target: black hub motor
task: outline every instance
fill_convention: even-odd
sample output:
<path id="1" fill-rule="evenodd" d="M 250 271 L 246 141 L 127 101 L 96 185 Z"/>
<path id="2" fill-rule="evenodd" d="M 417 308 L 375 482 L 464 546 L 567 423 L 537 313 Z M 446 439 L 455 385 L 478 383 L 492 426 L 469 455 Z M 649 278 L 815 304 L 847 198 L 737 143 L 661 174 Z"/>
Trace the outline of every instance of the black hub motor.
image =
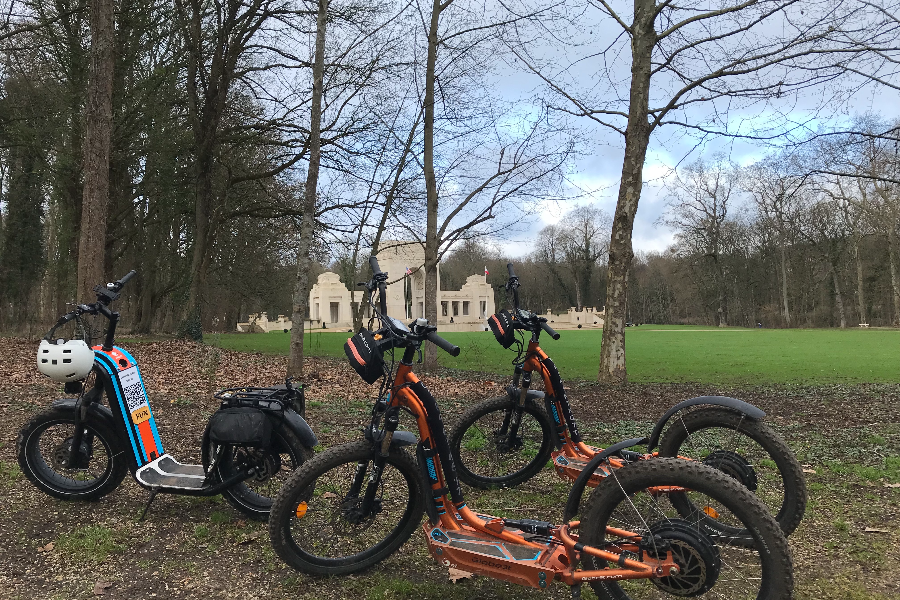
<path id="1" fill-rule="evenodd" d="M 523 444 L 522 438 L 519 436 L 515 436 L 511 437 L 508 433 L 499 433 L 495 433 L 495 446 L 500 454 L 515 452 L 522 448 Z"/>
<path id="2" fill-rule="evenodd" d="M 745 487 L 751 491 L 755 492 L 758 486 L 758 482 L 756 473 L 751 464 L 742 456 L 736 452 L 725 450 L 718 450 L 709 454 L 702 462 L 707 465 L 712 467 L 725 473 L 739 482 Z"/>
<path id="3" fill-rule="evenodd" d="M 275 476 L 281 469 L 281 459 L 279 454 L 272 452 L 268 452 L 253 448 L 245 448 L 241 447 L 235 454 L 235 462 L 239 465 L 254 468 L 253 480 L 259 482 L 263 482 Z"/>
<path id="4" fill-rule="evenodd" d="M 649 534 L 642 539 L 639 546 L 650 555 L 664 560 L 669 550 L 679 569 L 677 575 L 657 578 L 650 580 L 660 589 L 672 595 L 680 597 L 694 597 L 705 593 L 715 585 L 721 569 L 721 561 L 718 548 L 707 534 L 691 526 L 687 521 L 673 519 L 652 525 Z"/>

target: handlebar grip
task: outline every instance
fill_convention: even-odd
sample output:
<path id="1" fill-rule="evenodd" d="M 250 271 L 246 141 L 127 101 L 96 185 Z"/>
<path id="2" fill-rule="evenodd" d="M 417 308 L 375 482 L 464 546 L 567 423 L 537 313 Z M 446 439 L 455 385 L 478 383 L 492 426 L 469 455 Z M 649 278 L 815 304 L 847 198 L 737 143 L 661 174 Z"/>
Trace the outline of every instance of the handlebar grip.
<path id="1" fill-rule="evenodd" d="M 546 322 L 541 322 L 541 329 L 551 336 L 552 339 L 557 340 L 560 338 L 560 334 L 550 327 Z"/>
<path id="2" fill-rule="evenodd" d="M 512 263 L 508 263 L 507 266 L 508 274 L 510 278 L 512 278 L 516 277 L 515 273 L 514 272 Z"/>
<path id="3" fill-rule="evenodd" d="M 385 277 L 382 277 L 378 282 L 380 309 L 382 314 L 386 314 L 386 286 L 384 282 Z M 375 278 L 377 279 L 379 275 L 383 275 L 376 256 L 372 255 L 369 259 L 369 264 Z"/>
<path id="4" fill-rule="evenodd" d="M 127 282 L 137 274 L 137 270 L 132 270 L 125 275 L 119 280 L 116 282 L 119 288 L 123 287 Z"/>
<path id="5" fill-rule="evenodd" d="M 428 340 L 452 356 L 457 357 L 460 353 L 460 348 L 441 337 L 434 332 L 430 332 L 425 336 Z"/>
<path id="6" fill-rule="evenodd" d="M 372 271 L 374 275 L 380 274 L 381 270 L 376 256 L 372 255 L 369 259 L 369 264 Z"/>

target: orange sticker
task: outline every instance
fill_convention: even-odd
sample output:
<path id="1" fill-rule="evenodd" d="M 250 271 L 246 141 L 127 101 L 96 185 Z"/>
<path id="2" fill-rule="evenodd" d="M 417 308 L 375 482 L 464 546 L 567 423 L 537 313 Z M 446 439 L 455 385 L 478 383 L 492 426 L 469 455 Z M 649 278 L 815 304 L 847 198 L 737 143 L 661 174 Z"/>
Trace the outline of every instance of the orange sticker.
<path id="1" fill-rule="evenodd" d="M 146 404 L 131 413 L 132 420 L 135 425 L 148 421 L 151 415 L 149 408 Z"/>

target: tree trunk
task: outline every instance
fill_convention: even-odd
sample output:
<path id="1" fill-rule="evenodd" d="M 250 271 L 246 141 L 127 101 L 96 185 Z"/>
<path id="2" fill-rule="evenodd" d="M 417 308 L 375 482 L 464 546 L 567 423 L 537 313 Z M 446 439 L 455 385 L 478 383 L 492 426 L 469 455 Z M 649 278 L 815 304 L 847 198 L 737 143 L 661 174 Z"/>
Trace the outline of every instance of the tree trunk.
<path id="1" fill-rule="evenodd" d="M 297 279 L 294 296 L 290 350 L 287 371 L 288 376 L 303 376 L 303 346 L 305 321 L 309 310 L 309 277 L 311 261 L 310 252 L 314 235 L 317 188 L 321 156 L 321 127 L 326 21 L 329 0 L 319 0 L 318 5 L 316 45 L 313 72 L 313 84 L 311 110 L 310 145 L 309 165 L 305 186 L 297 264 Z"/>
<path id="2" fill-rule="evenodd" d="M 609 250 L 609 273 L 606 298 L 606 319 L 603 330 L 598 380 L 614 383 L 625 383 L 627 379 L 625 352 L 625 331 L 628 272 L 634 256 L 632 241 L 633 225 L 642 189 L 642 171 L 651 132 L 648 115 L 652 52 L 656 39 L 654 28 L 655 2 L 648 0 L 635 0 L 632 47 L 632 68 L 629 111 L 622 175 L 612 229 Z"/>
<path id="3" fill-rule="evenodd" d="M 189 294 L 185 319 L 181 327 L 181 334 L 197 341 L 202 341 L 204 293 L 206 288 L 208 262 L 206 258 L 209 254 L 209 242 L 212 196 L 212 147 L 210 143 L 198 150 L 197 165 L 197 179 L 195 187 L 195 206 L 194 217 L 195 225 Z"/>
<path id="4" fill-rule="evenodd" d="M 114 59 L 113 53 L 114 39 L 114 0 L 91 0 L 91 62 L 87 98 L 84 155 L 84 186 L 79 247 L 77 292 L 79 301 L 90 301 L 93 296 L 93 286 L 104 282 L 105 276 L 104 272 L 107 216 L 109 200 L 109 181 L 110 143 L 112 123 L 112 94 Z"/>
<path id="5" fill-rule="evenodd" d="M 857 292 L 857 298 L 859 317 L 859 323 L 868 323 L 866 314 L 864 290 L 864 281 L 862 265 L 859 248 L 859 240 L 854 237 L 854 256 L 856 264 Z"/>
<path id="6" fill-rule="evenodd" d="M 786 252 L 784 244 L 782 242 L 780 249 L 782 280 L 782 289 L 783 311 L 786 326 L 790 327 L 791 323 L 788 299 L 788 291 L 786 265 Z"/>
<path id="7" fill-rule="evenodd" d="M 847 329 L 847 323 L 846 316 L 837 270 L 832 263 L 831 269 L 835 293 L 835 300 L 838 311 L 841 329 Z"/>
<path id="8" fill-rule="evenodd" d="M 428 40 L 428 47 L 426 67 L 426 81 L 424 103 L 424 171 L 427 197 L 426 214 L 425 261 L 424 265 L 425 275 L 425 317 L 431 324 L 436 325 L 438 320 L 437 299 L 437 260 L 439 241 L 437 237 L 438 200 L 434 162 L 434 123 L 435 115 L 434 108 L 436 59 L 438 44 L 438 28 L 441 9 L 440 0 L 433 0 Z M 437 348 L 432 344 L 424 344 L 424 367 L 426 371 L 437 369 Z"/>
<path id="9" fill-rule="evenodd" d="M 583 295 L 582 291 L 583 285 L 583 277 L 579 275 L 578 271 L 578 267 L 576 265 L 575 274 L 576 305 L 576 310 L 581 311 L 583 307 Z"/>
<path id="10" fill-rule="evenodd" d="M 893 309 L 893 326 L 900 326 L 900 274 L 898 274 L 898 266 L 897 262 L 898 252 L 898 238 L 895 225 L 891 224 L 888 231 L 889 243 L 889 251 L 892 291 Z"/>

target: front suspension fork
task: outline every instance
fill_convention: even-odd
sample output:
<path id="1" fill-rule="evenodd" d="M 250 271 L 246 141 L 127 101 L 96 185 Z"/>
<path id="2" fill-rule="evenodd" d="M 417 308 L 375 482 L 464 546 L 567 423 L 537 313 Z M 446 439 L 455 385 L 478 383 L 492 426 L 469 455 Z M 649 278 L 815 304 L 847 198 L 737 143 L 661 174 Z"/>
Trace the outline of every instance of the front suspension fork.
<path id="1" fill-rule="evenodd" d="M 524 406 L 531 383 L 531 372 L 525 372 L 522 378 L 522 384 L 519 392 L 520 396 L 517 403 L 508 410 L 505 413 L 503 425 L 498 433 L 507 437 L 507 444 L 510 449 L 513 448 L 517 437 L 521 421 L 522 412 L 522 407 Z M 515 383 L 518 383 L 519 372 L 521 368 L 517 366 L 516 371 Z"/>
<path id="2" fill-rule="evenodd" d="M 364 518 L 369 516 L 375 503 L 375 498 L 380 487 L 381 477 L 388 457 L 393 436 L 399 424 L 399 409 L 392 407 L 385 415 L 385 425 L 381 439 L 374 441 L 372 464 L 372 470 L 368 477 L 368 481 L 366 484 L 366 477 L 369 461 L 359 462 L 347 498 L 358 498 L 365 482 L 365 491 L 359 507 L 359 515 Z"/>
<path id="3" fill-rule="evenodd" d="M 83 424 L 87 419 L 87 415 L 91 404 L 94 400 L 93 390 L 87 394 L 84 394 L 76 403 L 75 408 L 74 429 L 68 454 L 66 467 L 71 468 L 76 468 L 80 466 L 81 444 L 86 441 L 88 448 L 88 454 L 85 459 L 90 460 L 90 451 L 93 441 L 93 434 L 85 431 Z"/>

